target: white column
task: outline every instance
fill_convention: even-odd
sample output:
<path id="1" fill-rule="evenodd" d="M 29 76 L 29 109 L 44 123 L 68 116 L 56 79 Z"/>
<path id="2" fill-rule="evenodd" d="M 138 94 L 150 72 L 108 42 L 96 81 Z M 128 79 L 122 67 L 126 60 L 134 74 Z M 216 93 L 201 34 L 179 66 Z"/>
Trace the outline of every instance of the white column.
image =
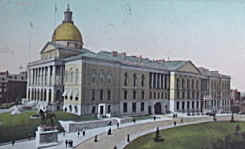
<path id="1" fill-rule="evenodd" d="M 56 72 L 55 74 L 56 70 L 56 66 L 54 64 L 53 68 L 52 72 L 53 70 L 52 75 L 52 83 L 53 81 L 52 85 L 55 85 L 56 83 Z"/>
<path id="2" fill-rule="evenodd" d="M 39 68 L 37 68 L 37 85 L 39 85 Z"/>
<path id="3" fill-rule="evenodd" d="M 47 85 L 50 86 L 50 66 L 48 66 L 47 71 Z"/>
<path id="4" fill-rule="evenodd" d="M 33 69 L 33 80 L 32 83 L 34 87 L 35 84 L 35 69 Z"/>
<path id="5" fill-rule="evenodd" d="M 151 88 L 153 88 L 153 83 L 154 85 L 153 81 L 154 83 L 154 73 L 151 73 Z"/>
<path id="6" fill-rule="evenodd" d="M 28 99 L 31 100 L 32 98 L 32 88 L 28 88 L 30 89 L 30 95 Z"/>

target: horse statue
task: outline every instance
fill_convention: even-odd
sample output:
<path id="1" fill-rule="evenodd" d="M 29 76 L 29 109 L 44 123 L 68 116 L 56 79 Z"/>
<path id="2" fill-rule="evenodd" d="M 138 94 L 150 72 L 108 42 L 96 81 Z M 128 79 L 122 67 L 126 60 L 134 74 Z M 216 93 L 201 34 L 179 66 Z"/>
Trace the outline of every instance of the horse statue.
<path id="1" fill-rule="evenodd" d="M 56 123 L 56 117 L 55 113 L 51 112 L 46 112 L 48 111 L 44 112 L 44 111 L 40 109 L 39 114 L 40 114 L 41 124 L 42 125 L 54 127 Z"/>

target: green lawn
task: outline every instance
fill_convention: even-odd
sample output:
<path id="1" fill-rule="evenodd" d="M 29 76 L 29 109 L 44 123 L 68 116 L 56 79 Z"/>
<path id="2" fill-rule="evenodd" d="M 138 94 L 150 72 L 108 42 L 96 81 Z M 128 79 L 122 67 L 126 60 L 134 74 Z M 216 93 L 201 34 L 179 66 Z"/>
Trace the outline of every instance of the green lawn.
<path id="1" fill-rule="evenodd" d="M 178 127 L 160 131 L 161 136 L 164 136 L 165 140 L 164 142 L 156 142 L 153 140 L 155 136 L 155 133 L 149 134 L 138 138 L 131 143 L 125 148 L 128 149 L 201 149 L 204 147 L 208 147 L 213 143 L 217 142 L 218 138 L 223 140 L 225 136 L 234 133 L 236 125 L 239 124 L 241 128 L 241 131 L 244 132 L 245 130 L 245 123 L 243 122 L 229 123 L 231 122 L 212 122 L 210 123 L 205 123 L 201 124 Z"/>
<path id="2" fill-rule="evenodd" d="M 2 142 L 6 142 L 15 139 L 21 139 L 26 138 L 30 136 L 33 136 L 34 134 L 35 129 L 40 125 L 40 120 L 38 119 L 30 119 L 30 116 L 37 113 L 32 111 L 33 112 L 25 112 L 18 115 L 12 115 L 9 113 L 4 113 L 0 114 L 0 124 L 1 122 L 0 129 L 0 143 Z M 95 120 L 96 118 L 97 117 L 86 116 L 82 116 L 82 117 L 68 113 L 67 113 L 59 111 L 57 113 L 56 111 L 56 116 L 57 120 L 72 120 L 76 121 Z"/>

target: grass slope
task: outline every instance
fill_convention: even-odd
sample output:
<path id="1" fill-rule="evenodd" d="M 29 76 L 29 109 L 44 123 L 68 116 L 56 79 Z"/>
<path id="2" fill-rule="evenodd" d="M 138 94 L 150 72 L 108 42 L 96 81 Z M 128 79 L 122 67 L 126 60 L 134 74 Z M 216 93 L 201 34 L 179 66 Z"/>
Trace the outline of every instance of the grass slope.
<path id="1" fill-rule="evenodd" d="M 0 144 L 1 142 L 5 142 L 15 139 L 13 140 L 23 139 L 34 135 L 34 132 L 36 128 L 40 125 L 40 119 L 30 119 L 30 116 L 34 114 L 36 114 L 36 112 L 25 112 L 18 115 L 12 115 L 9 113 L 4 113 L 0 114 Z M 55 113 L 56 115 L 57 120 L 71 120 L 78 121 L 93 120 L 97 119 L 95 117 L 87 116 L 82 116 L 82 117 L 68 113 L 67 113 L 59 111 Z"/>
<path id="2" fill-rule="evenodd" d="M 164 136 L 165 140 L 164 142 L 156 142 L 152 139 L 155 137 L 155 133 L 149 134 L 138 138 L 126 147 L 126 149 L 201 149 L 201 147 L 207 147 L 218 140 L 219 139 L 224 139 L 224 136 L 234 133 L 236 125 L 239 124 L 241 128 L 241 131 L 245 131 L 245 123 L 243 122 L 232 123 L 228 122 L 212 122 L 210 123 L 206 123 L 186 126 L 173 128 L 165 130 L 160 131 L 161 136 Z"/>

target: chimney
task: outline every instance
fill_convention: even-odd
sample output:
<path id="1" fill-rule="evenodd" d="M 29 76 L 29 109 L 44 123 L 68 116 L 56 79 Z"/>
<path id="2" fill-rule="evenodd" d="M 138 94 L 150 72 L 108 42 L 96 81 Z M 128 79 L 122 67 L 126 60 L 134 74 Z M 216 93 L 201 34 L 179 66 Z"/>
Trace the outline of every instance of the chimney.
<path id="1" fill-rule="evenodd" d="M 126 56 L 127 55 L 126 52 L 120 53 L 123 55 L 121 56 Z"/>
<path id="2" fill-rule="evenodd" d="M 117 55 L 118 57 L 118 52 L 116 51 L 112 51 L 112 56 L 116 57 Z"/>

